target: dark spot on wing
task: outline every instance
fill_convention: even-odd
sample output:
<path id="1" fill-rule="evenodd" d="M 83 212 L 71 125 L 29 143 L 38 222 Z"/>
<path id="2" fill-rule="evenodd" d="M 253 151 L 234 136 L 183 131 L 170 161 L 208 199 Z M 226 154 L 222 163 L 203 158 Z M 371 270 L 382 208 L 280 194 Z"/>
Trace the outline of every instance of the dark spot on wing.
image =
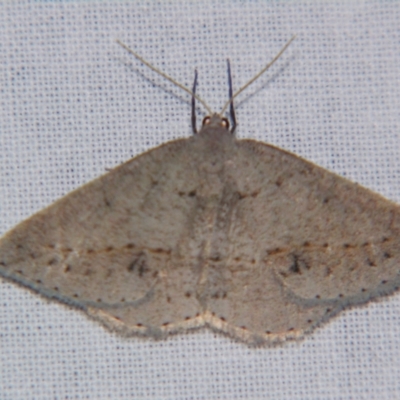
<path id="1" fill-rule="evenodd" d="M 136 269 L 137 259 L 136 259 L 130 263 L 127 268 L 128 272 L 130 272 L 134 271 L 135 267 Z"/>
<path id="2" fill-rule="evenodd" d="M 278 188 L 279 187 L 282 185 L 283 181 L 283 180 L 281 177 L 279 178 L 275 181 L 275 184 Z"/>
<path id="3" fill-rule="evenodd" d="M 227 293 L 224 291 L 220 291 L 222 290 L 214 292 L 211 296 L 211 298 L 216 299 L 225 299 L 227 297 Z"/>
<path id="4" fill-rule="evenodd" d="M 157 248 L 152 252 L 156 253 L 161 254 L 159 253 L 164 253 L 165 252 L 164 249 L 160 248 Z"/>
<path id="5" fill-rule="evenodd" d="M 58 260 L 55 258 L 53 258 L 49 260 L 47 264 L 49 266 L 50 266 L 54 265 L 58 263 Z"/>
<path id="6" fill-rule="evenodd" d="M 247 197 L 247 195 L 239 192 L 237 192 L 237 196 L 239 200 L 241 200 Z"/>
<path id="7" fill-rule="evenodd" d="M 217 262 L 221 260 L 221 255 L 218 253 L 214 254 L 213 253 L 210 257 L 210 260 Z"/>
<path id="8" fill-rule="evenodd" d="M 147 258 L 145 253 L 143 252 L 142 252 L 138 254 L 138 255 L 129 265 L 127 268 L 128 272 L 132 272 L 137 270 L 140 277 L 141 277 L 147 272 L 151 270 L 148 268 L 146 258 Z"/>
<path id="9" fill-rule="evenodd" d="M 288 270 L 288 273 L 293 274 L 302 274 L 302 271 L 305 269 L 309 270 L 311 268 L 307 262 L 300 256 L 297 254 L 292 254 L 292 258 L 293 260 Z"/>
<path id="10" fill-rule="evenodd" d="M 70 266 L 69 264 L 65 266 L 64 271 L 66 273 L 71 271 L 72 269 L 71 264 Z"/>
<path id="11" fill-rule="evenodd" d="M 299 265 L 299 260 L 297 255 L 294 255 L 293 258 L 293 262 L 289 268 L 289 272 L 293 274 L 301 274 L 301 271 Z"/>
<path id="12" fill-rule="evenodd" d="M 196 197 L 197 193 L 196 190 L 192 190 L 189 192 L 179 191 L 178 194 L 180 197 L 188 196 L 186 197 Z"/>
<path id="13" fill-rule="evenodd" d="M 281 248 L 277 247 L 277 248 L 269 250 L 267 250 L 267 254 L 269 255 L 273 255 L 278 254 L 284 251 Z"/>

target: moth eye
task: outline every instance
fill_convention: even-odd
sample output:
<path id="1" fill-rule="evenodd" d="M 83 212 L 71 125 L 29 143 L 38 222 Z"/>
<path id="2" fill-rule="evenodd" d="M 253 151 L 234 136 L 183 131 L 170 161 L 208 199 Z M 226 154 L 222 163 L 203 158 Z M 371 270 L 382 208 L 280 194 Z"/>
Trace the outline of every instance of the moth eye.
<path id="1" fill-rule="evenodd" d="M 205 126 L 203 125 L 208 125 L 210 123 L 211 119 L 211 118 L 210 116 L 206 116 L 203 120 L 202 125 Z"/>
<path id="2" fill-rule="evenodd" d="M 230 123 L 229 125 L 229 121 L 225 118 L 224 117 L 221 121 L 221 126 L 224 128 L 229 129 Z"/>

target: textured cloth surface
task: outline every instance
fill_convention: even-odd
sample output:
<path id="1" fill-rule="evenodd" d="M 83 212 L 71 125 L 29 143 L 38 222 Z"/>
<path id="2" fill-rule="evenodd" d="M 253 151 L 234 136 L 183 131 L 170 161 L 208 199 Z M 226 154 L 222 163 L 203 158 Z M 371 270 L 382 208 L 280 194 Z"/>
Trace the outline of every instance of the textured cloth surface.
<path id="1" fill-rule="evenodd" d="M 184 2 L 65 2 L 7 2 L 0 4 L 0 91 L 0 235 L 53 201 L 131 157 L 168 140 L 190 135 L 190 96 L 141 65 L 114 42 L 117 37 L 163 71 L 191 88 L 195 67 L 199 73 L 198 94 L 218 112 L 227 99 L 226 57 L 231 59 L 235 89 L 240 87 L 268 62 L 294 33 L 298 38 L 268 73 L 241 95 L 237 102 L 238 136 L 259 139 L 287 149 L 400 203 L 400 50 L 400 2 Z M 164 341 L 118 337 L 76 311 L 41 297 L 5 281 L 0 281 L 0 399 L 345 399 L 387 399 L 400 398 L 400 294 L 345 312 L 304 340 L 273 348 L 253 348 L 206 330 L 174 336 Z M 204 114 L 199 108 L 199 124 Z"/>

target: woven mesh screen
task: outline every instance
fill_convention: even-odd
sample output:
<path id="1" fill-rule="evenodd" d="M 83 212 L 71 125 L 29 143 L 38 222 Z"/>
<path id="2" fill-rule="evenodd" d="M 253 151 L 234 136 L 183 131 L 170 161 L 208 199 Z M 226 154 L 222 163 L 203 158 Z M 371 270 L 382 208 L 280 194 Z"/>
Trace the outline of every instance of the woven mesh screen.
<path id="1" fill-rule="evenodd" d="M 225 1 L 115 2 L 57 1 L 0 3 L 0 104 L 0 234 L 58 198 L 135 155 L 173 138 L 190 136 L 190 97 L 140 64 L 114 42 L 119 38 L 159 68 L 190 88 L 196 67 L 199 73 L 198 94 L 217 112 L 227 99 L 226 57 L 231 59 L 235 89 L 241 86 L 267 63 L 294 33 L 298 37 L 278 62 L 237 100 L 238 136 L 266 141 L 295 153 L 366 186 L 400 203 L 400 2 L 349 2 L 344 0 L 335 2 L 233 2 Z M 396 296 L 344 313 L 304 341 L 275 348 L 252 349 L 208 330 L 179 335 L 161 341 L 117 337 L 75 310 L 47 300 L 7 282 L 0 281 L 0 398 L 5 399 L 346 399 L 391 399 L 400 397 L 400 296 Z M 199 120 L 205 112 L 199 109 Z"/>

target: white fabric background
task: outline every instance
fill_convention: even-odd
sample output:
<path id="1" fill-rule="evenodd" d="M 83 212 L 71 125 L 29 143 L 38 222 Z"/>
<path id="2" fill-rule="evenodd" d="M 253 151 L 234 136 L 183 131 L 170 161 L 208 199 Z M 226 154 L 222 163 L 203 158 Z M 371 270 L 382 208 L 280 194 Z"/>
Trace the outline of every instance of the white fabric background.
<path id="1" fill-rule="evenodd" d="M 118 37 L 155 65 L 190 87 L 195 67 L 200 71 L 198 93 L 218 112 L 227 98 L 226 57 L 231 58 L 235 88 L 242 85 L 273 57 L 294 33 L 299 36 L 275 66 L 238 100 L 239 137 L 257 138 L 285 148 L 370 188 L 400 203 L 400 2 L 350 2 L 346 0 L 334 2 L 222 2 L 218 1 L 122 2 L 7 2 L 0 4 L 0 234 L 68 192 L 142 151 L 174 138 L 190 135 L 190 97 L 139 64 L 113 41 Z M 282 347 L 253 349 L 207 330 L 180 335 L 158 342 L 136 338 L 125 339 L 114 335 L 79 312 L 44 299 L 10 283 L 0 281 L 0 399 L 389 399 L 400 398 L 400 295 L 345 312 L 301 342 L 290 343 Z"/>

